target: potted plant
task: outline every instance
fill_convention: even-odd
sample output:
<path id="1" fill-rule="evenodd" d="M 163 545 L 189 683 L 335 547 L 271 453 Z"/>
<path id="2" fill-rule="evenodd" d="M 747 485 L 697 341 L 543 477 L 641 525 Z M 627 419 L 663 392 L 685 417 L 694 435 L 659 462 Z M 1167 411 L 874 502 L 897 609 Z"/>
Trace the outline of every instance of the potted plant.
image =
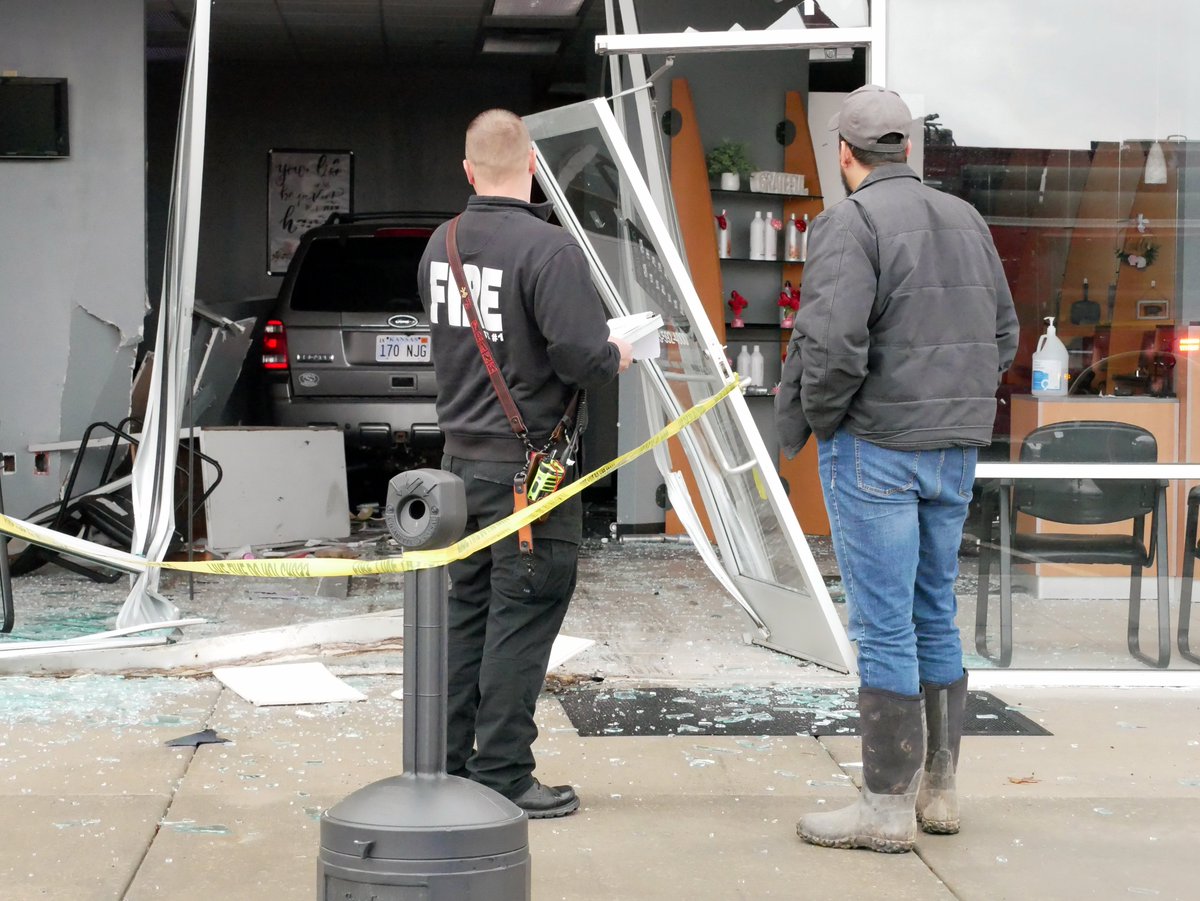
<path id="1" fill-rule="evenodd" d="M 743 142 L 725 140 L 710 149 L 706 157 L 710 177 L 719 178 L 720 188 L 724 190 L 739 190 L 742 177 L 748 177 L 753 168 L 747 145 Z"/>

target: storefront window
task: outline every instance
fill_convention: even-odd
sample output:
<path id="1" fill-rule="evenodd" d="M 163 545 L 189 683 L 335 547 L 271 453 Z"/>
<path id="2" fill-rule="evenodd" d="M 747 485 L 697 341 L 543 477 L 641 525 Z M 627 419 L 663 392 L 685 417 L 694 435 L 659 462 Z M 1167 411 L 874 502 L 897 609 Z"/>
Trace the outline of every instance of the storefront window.
<path id="1" fill-rule="evenodd" d="M 1187 45 L 1200 19 L 1196 4 L 1175 0 L 1137 7 L 1114 0 L 1065 0 L 1052 4 L 1014 4 L 997 0 L 890 0 L 887 86 L 901 92 L 924 121 L 922 175 L 927 183 L 967 200 L 986 218 L 1002 257 L 1021 323 L 1020 351 L 1001 388 L 990 462 L 1200 463 L 1200 387 L 1192 363 L 1200 350 L 1200 234 L 1190 224 L 1200 199 L 1200 134 L 1200 79 Z M 964 602 L 965 645 L 978 625 L 991 656 L 1001 653 L 999 548 L 1012 549 L 1011 666 L 1120 667 L 1150 665 L 1195 666 L 1177 648 L 1185 528 L 1192 471 L 1177 467 L 1165 481 L 1059 476 L 1044 481 L 981 479 L 981 513 L 970 526 L 990 577 L 991 612 L 985 629 Z M 1002 535 L 999 506 L 1014 510 L 1013 528 Z M 1143 556 L 1140 605 L 1136 600 L 1138 557 Z M 981 653 L 967 665 L 992 665 Z M 1169 606 L 1155 600 L 1164 591 L 1172 597 Z"/>

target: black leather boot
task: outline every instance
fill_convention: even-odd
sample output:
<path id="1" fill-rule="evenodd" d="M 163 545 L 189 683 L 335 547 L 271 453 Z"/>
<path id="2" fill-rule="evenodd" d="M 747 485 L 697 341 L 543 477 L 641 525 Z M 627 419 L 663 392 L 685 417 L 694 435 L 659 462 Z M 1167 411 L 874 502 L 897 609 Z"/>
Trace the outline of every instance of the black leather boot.
<path id="1" fill-rule="evenodd" d="M 534 777 L 531 786 L 519 795 L 510 799 L 516 805 L 526 811 L 527 816 L 532 819 L 565 817 L 579 808 L 580 802 L 575 790 L 570 785 L 550 786 L 543 785 Z"/>
<path id="2" fill-rule="evenodd" d="M 804 840 L 817 845 L 839 848 L 867 848 L 878 852 L 896 853 L 912 850 L 916 835 L 915 805 L 925 757 L 924 705 L 922 695 L 906 696 L 882 690 L 863 688 L 858 691 L 863 762 L 863 785 L 860 799 L 850 806 L 836 811 L 807 814 L 797 823 L 797 833 Z"/>
<path id="3" fill-rule="evenodd" d="M 956 787 L 956 772 L 959 754 L 967 693 L 968 676 L 966 670 L 960 679 L 948 685 L 924 684 L 926 721 L 928 731 L 924 775 L 916 803 L 916 815 L 924 832 L 936 834 L 953 834 L 959 832 L 960 818 Z"/>

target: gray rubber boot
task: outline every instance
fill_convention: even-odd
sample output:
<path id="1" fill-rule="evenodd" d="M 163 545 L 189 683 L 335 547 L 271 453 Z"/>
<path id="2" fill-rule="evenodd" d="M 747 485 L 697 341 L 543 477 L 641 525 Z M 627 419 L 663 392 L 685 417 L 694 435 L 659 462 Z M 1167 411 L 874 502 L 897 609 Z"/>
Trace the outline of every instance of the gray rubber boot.
<path id="1" fill-rule="evenodd" d="M 912 850 L 917 830 L 915 806 L 925 755 L 924 703 L 921 695 L 905 696 L 882 690 L 863 688 L 859 692 L 860 729 L 862 738 L 863 786 L 860 799 L 848 807 L 835 811 L 806 814 L 797 823 L 797 834 L 806 841 L 820 846 L 840 848 L 867 848 L 878 852 L 897 853 Z"/>
<path id="2" fill-rule="evenodd" d="M 916 815 L 923 831 L 935 834 L 954 834 L 959 831 L 960 819 L 956 785 L 956 775 L 967 694 L 968 675 L 965 671 L 960 679 L 948 685 L 924 684 L 926 721 L 928 731 L 924 774 L 916 804 Z"/>

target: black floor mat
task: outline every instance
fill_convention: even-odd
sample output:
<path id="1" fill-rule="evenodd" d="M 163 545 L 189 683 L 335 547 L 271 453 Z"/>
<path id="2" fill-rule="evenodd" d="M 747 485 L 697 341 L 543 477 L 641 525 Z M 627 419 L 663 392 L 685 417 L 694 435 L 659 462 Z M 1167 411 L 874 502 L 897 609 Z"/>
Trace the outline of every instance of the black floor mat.
<path id="1" fill-rule="evenodd" d="M 685 689 L 659 686 L 634 688 L 577 687 L 557 695 L 579 736 L 729 735 L 733 736 L 858 734 L 856 690 L 784 688 Z M 963 734 L 972 735 L 1048 735 L 1052 734 L 990 693 L 969 691 Z"/>

